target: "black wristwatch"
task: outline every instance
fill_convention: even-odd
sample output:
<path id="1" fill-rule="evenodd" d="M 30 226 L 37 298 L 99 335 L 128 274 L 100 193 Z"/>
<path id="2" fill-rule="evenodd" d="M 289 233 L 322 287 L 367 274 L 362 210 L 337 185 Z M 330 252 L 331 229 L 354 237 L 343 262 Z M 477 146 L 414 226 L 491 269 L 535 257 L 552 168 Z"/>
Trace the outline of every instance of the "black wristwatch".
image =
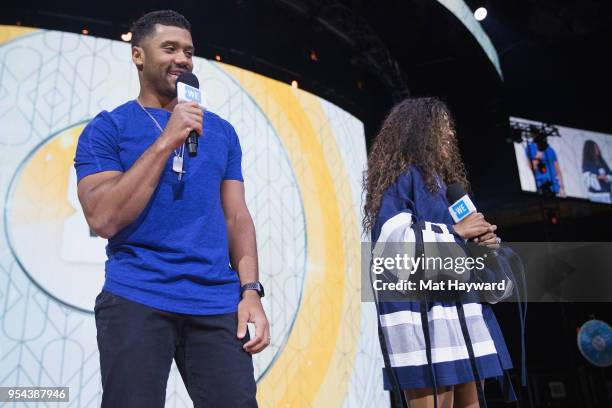
<path id="1" fill-rule="evenodd" d="M 261 298 L 265 295 L 263 286 L 258 280 L 257 282 L 253 282 L 247 283 L 242 286 L 240 291 L 241 297 L 242 298 L 244 291 L 249 290 L 255 290 Z"/>

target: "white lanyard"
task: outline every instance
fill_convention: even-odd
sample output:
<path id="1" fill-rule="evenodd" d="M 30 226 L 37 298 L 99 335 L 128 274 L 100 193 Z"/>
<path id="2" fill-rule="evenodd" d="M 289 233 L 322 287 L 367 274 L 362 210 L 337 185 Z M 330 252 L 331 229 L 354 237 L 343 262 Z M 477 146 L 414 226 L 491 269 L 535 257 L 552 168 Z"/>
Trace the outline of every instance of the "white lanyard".
<path id="1" fill-rule="evenodd" d="M 174 153 L 175 155 L 173 159 L 172 167 L 173 171 L 178 174 L 178 180 L 181 181 L 182 174 L 187 173 L 183 170 L 184 144 L 180 147 L 180 154 L 175 148 Z M 144 107 L 137 98 L 136 101 L 141 108 L 149 117 L 155 124 L 159 130 L 160 134 L 163 133 L 163 129 L 158 122 Z"/>

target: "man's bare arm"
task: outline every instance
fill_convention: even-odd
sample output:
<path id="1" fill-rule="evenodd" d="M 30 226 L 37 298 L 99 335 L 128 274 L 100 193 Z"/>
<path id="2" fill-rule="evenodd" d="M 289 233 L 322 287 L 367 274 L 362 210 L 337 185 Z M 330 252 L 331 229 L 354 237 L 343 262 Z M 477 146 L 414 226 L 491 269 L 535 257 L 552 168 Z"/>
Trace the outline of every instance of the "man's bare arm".
<path id="1" fill-rule="evenodd" d="M 78 185 L 78 196 L 88 223 L 94 232 L 104 238 L 109 238 L 136 219 L 147 205 L 158 184 L 161 173 L 172 150 L 162 144 L 159 140 L 146 150 L 143 154 L 127 172 L 107 171 L 93 174 L 82 179 Z"/>
<path id="2" fill-rule="evenodd" d="M 234 180 L 224 180 L 221 186 L 221 198 L 227 226 L 231 263 L 238 273 L 242 285 L 259 280 L 256 240 L 254 224 L 245 202 L 244 186 L 242 182 Z M 247 322 L 255 323 L 255 336 L 243 345 L 244 350 L 253 354 L 258 353 L 267 347 L 270 343 L 270 327 L 259 296 L 254 290 L 246 290 L 239 304 L 237 313 L 238 317 L 237 337 L 241 339 L 245 337 L 247 330 Z"/>
<path id="3" fill-rule="evenodd" d="M 236 269 L 239 274 L 241 284 L 258 281 L 258 265 L 255 230 L 252 218 L 249 212 L 245 201 L 244 186 L 242 182 L 234 180 L 224 180 L 221 186 L 221 198 L 227 226 L 231 264 Z"/>

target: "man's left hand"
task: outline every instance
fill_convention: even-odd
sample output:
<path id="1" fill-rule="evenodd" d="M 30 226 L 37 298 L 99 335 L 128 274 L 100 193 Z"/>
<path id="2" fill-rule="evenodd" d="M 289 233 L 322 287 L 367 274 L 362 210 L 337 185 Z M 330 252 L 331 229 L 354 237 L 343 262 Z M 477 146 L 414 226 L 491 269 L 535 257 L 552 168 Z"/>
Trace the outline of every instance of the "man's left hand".
<path id="1" fill-rule="evenodd" d="M 253 290 L 247 290 L 243 292 L 243 297 L 238 306 L 238 321 L 237 338 L 243 339 L 247 332 L 247 323 L 254 323 L 256 331 L 254 337 L 244 344 L 243 348 L 248 352 L 252 354 L 258 353 L 265 349 L 271 342 L 268 320 L 266 316 L 258 293 Z"/>

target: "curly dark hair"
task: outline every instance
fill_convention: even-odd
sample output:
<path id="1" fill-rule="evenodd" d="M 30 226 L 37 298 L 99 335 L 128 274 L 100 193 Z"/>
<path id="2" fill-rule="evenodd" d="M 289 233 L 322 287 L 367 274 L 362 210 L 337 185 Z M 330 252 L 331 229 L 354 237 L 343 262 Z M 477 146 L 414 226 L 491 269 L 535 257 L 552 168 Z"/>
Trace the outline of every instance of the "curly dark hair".
<path id="1" fill-rule="evenodd" d="M 592 167 L 597 167 L 605 169 L 606 174 L 610 173 L 610 169 L 607 163 L 601 153 L 601 149 L 599 147 L 597 143 L 592 140 L 586 140 L 583 147 L 583 151 L 582 168 L 583 172 L 591 170 Z"/>
<path id="2" fill-rule="evenodd" d="M 462 184 L 466 191 L 470 191 L 465 167 L 461 159 L 454 130 L 454 122 L 447 106 L 439 99 L 431 97 L 405 99 L 392 108 L 375 139 L 368 156 L 368 170 L 364 172 L 363 187 L 365 194 L 364 215 L 363 226 L 365 231 L 370 231 L 374 225 L 384 192 L 410 165 L 414 165 L 420 170 L 429 191 L 436 192 L 439 188 L 436 177 L 440 177 L 447 184 L 457 182 Z"/>
<path id="3" fill-rule="evenodd" d="M 131 42 L 131 46 L 140 46 L 143 39 L 154 32 L 156 24 L 177 27 L 185 29 L 191 32 L 191 26 L 188 20 L 184 16 L 173 10 L 159 10 L 147 13 L 134 22 L 131 28 L 132 35 Z"/>

